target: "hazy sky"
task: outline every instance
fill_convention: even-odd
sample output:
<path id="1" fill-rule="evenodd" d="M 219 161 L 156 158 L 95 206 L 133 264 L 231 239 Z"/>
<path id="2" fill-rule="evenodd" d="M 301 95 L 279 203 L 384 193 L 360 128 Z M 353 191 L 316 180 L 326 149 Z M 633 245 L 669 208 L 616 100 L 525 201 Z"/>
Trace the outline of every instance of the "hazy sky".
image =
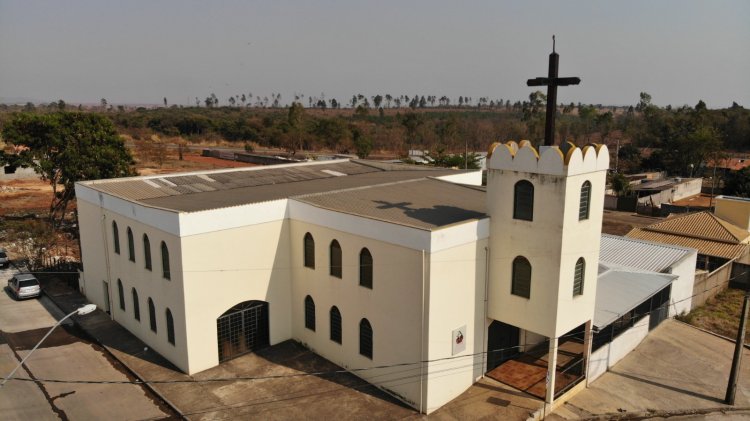
<path id="1" fill-rule="evenodd" d="M 296 92 L 346 101 L 354 94 L 436 95 L 523 99 L 532 91 L 524 84 L 527 78 L 545 75 L 552 34 L 556 34 L 561 76 L 580 76 L 583 84 L 559 89 L 558 101 L 625 105 L 637 103 L 640 91 L 651 93 L 655 104 L 694 105 L 701 98 L 711 107 L 727 107 L 734 101 L 750 107 L 750 1 L 516 1 L 293 1 L 218 1 L 0 0 L 0 97 L 4 100 L 30 99 L 36 101 L 98 102 L 101 97 L 112 103 L 160 103 L 165 96 L 170 103 L 185 104 L 214 92 L 224 105 L 229 94 L 281 92 L 284 103 Z"/>

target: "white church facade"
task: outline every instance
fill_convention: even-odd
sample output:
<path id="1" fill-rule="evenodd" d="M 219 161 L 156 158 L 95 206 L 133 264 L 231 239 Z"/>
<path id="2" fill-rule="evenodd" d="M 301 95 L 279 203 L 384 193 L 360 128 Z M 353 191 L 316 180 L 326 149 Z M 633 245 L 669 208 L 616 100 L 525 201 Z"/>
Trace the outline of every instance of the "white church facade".
<path id="1" fill-rule="evenodd" d="M 604 193 L 610 153 L 601 145 L 534 148 L 526 141 L 493 144 L 487 159 L 487 187 L 481 187 L 481 172 L 422 168 L 366 161 L 346 160 L 83 182 L 76 184 L 83 264 L 80 287 L 89 300 L 110 312 L 111 317 L 186 373 L 196 373 L 253 350 L 293 339 L 427 414 L 453 399 L 510 356 L 541 345 L 549 354 L 548 383 L 555 384 L 559 338 L 580 337 L 578 372 L 585 373 L 594 320 Z M 542 395 L 549 404 L 556 398 L 552 387 Z"/>

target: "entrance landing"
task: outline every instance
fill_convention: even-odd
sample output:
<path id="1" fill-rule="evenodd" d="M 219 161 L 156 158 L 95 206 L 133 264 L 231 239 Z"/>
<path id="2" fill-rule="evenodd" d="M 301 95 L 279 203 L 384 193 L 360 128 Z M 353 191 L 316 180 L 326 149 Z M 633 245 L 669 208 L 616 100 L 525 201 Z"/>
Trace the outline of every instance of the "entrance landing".
<path id="1" fill-rule="evenodd" d="M 488 377 L 545 400 L 549 350 L 546 342 L 538 347 L 505 362 L 487 373 Z M 582 364 L 583 344 L 576 341 L 569 341 L 559 344 L 556 369 L 555 395 L 568 388 L 581 379 L 580 372 Z"/>

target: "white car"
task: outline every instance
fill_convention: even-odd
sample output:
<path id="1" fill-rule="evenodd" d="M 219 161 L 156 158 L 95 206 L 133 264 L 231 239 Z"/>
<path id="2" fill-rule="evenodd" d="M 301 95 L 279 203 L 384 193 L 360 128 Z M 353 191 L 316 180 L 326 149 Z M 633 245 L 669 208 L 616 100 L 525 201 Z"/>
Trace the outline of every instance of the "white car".
<path id="1" fill-rule="evenodd" d="M 9 289 L 17 299 L 37 297 L 41 295 L 41 287 L 39 282 L 32 274 L 17 274 L 8 280 L 8 287 Z"/>

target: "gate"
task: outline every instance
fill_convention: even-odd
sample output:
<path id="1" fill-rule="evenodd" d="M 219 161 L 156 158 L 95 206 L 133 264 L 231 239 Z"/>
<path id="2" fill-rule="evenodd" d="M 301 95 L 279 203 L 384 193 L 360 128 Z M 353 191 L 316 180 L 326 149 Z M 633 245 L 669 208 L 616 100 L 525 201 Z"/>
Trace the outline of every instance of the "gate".
<path id="1" fill-rule="evenodd" d="M 247 353 L 269 346 L 269 326 L 268 303 L 261 301 L 246 301 L 235 306 L 217 318 L 217 329 L 219 360 L 220 363 Z"/>

